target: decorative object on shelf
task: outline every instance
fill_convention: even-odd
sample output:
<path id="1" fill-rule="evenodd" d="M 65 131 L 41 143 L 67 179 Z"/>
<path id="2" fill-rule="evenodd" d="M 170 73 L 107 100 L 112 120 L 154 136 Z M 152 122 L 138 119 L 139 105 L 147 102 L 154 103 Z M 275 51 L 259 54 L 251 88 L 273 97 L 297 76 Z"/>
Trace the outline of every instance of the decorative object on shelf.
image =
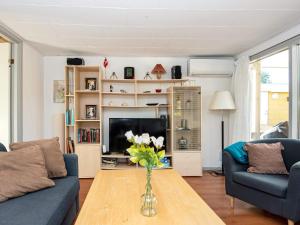
<path id="1" fill-rule="evenodd" d="M 53 102 L 56 103 L 64 103 L 65 101 L 65 81 L 63 80 L 54 80 L 53 83 Z"/>
<path id="2" fill-rule="evenodd" d="M 171 69 L 171 75 L 172 79 L 181 79 L 182 77 L 181 66 L 177 65 L 175 67 L 174 65 Z"/>
<path id="3" fill-rule="evenodd" d="M 96 119 L 97 115 L 96 110 L 97 110 L 97 106 L 95 105 L 86 105 L 86 119 Z"/>
<path id="4" fill-rule="evenodd" d="M 105 73 L 104 78 L 107 79 L 107 75 L 106 77 L 107 72 L 107 68 L 109 64 L 109 63 L 106 57 L 105 56 L 103 63 Z"/>
<path id="5" fill-rule="evenodd" d="M 181 119 L 181 127 L 180 128 L 184 130 L 188 130 L 189 128 L 188 127 L 188 123 L 187 119 Z"/>
<path id="6" fill-rule="evenodd" d="M 128 92 L 127 91 L 123 89 L 121 89 L 120 92 L 124 94 Z"/>
<path id="7" fill-rule="evenodd" d="M 143 92 L 143 93 L 147 94 L 152 92 L 148 90 L 147 90 Z"/>
<path id="8" fill-rule="evenodd" d="M 145 80 L 152 80 L 152 77 L 151 77 L 149 72 L 148 71 L 144 77 Z"/>
<path id="9" fill-rule="evenodd" d="M 221 140 L 222 154 L 222 158 L 223 156 L 224 146 L 224 118 L 223 120 L 224 115 L 224 111 L 235 110 L 235 104 L 232 96 L 230 92 L 231 91 L 216 91 L 214 94 L 210 107 L 210 111 L 211 110 L 221 111 L 222 115 L 221 126 Z M 223 160 L 223 158 L 222 159 L 222 170 L 220 174 L 220 175 L 224 175 Z"/>
<path id="10" fill-rule="evenodd" d="M 115 72 L 114 71 L 110 77 L 110 79 L 118 79 L 118 78 Z"/>
<path id="11" fill-rule="evenodd" d="M 189 98 L 186 102 L 186 109 L 189 109 L 187 110 L 191 109 L 191 102 L 192 102 Z"/>
<path id="12" fill-rule="evenodd" d="M 130 160 L 134 163 L 138 163 L 142 166 L 146 168 L 147 173 L 146 178 L 146 192 L 141 197 L 142 203 L 141 210 L 141 214 L 145 216 L 150 217 L 155 216 L 157 213 L 156 204 L 157 206 L 157 200 L 155 196 L 152 191 L 151 181 L 152 169 L 156 167 L 159 168 L 163 167 L 164 165 L 161 161 L 165 156 L 165 150 L 161 150 L 163 146 L 164 138 L 162 137 L 155 138 L 154 136 L 150 137 L 149 134 L 145 133 L 140 136 L 132 134 L 132 131 L 127 131 L 125 135 L 127 139 L 132 145 L 127 150 L 130 155 Z M 155 148 L 149 145 L 152 143 Z"/>
<path id="13" fill-rule="evenodd" d="M 162 91 L 162 89 L 161 89 L 157 88 L 159 89 L 155 89 L 156 94 L 157 93 L 161 93 Z"/>
<path id="14" fill-rule="evenodd" d="M 163 167 L 166 168 L 170 167 L 170 160 L 166 157 L 165 157 L 160 161 L 163 163 Z"/>
<path id="15" fill-rule="evenodd" d="M 110 85 L 110 92 L 113 92 L 113 85 Z"/>
<path id="16" fill-rule="evenodd" d="M 147 106 L 156 106 L 160 103 L 146 103 Z"/>
<path id="17" fill-rule="evenodd" d="M 97 78 L 85 78 L 85 89 L 88 90 L 93 91 L 97 89 Z"/>
<path id="18" fill-rule="evenodd" d="M 134 67 L 124 67 L 124 79 L 134 79 L 135 76 L 134 71 Z"/>
<path id="19" fill-rule="evenodd" d="M 188 140 L 182 136 L 178 141 L 179 149 L 187 149 L 188 147 Z"/>
<path id="20" fill-rule="evenodd" d="M 151 73 L 154 74 L 156 74 L 157 78 L 157 79 L 161 79 L 163 73 L 164 75 L 166 72 L 162 65 L 160 64 L 156 64 Z"/>
<path id="21" fill-rule="evenodd" d="M 128 103 L 124 102 L 126 103 L 122 103 L 121 106 L 128 106 Z"/>
<path id="22" fill-rule="evenodd" d="M 179 95 L 177 95 L 176 100 L 176 104 L 175 109 L 177 110 L 181 110 L 182 109 L 181 105 L 181 101 Z"/>
<path id="23" fill-rule="evenodd" d="M 105 155 L 110 155 L 110 153 L 109 149 L 107 149 L 106 145 L 103 145 L 102 148 L 102 154 Z"/>
<path id="24" fill-rule="evenodd" d="M 64 92 L 68 94 L 66 95 L 74 95 L 74 71 L 72 70 L 67 70 L 66 78 L 65 83 L 66 81 L 66 92 Z"/>
<path id="25" fill-rule="evenodd" d="M 67 65 L 84 65 L 85 63 L 84 59 L 82 58 L 67 58 Z"/>

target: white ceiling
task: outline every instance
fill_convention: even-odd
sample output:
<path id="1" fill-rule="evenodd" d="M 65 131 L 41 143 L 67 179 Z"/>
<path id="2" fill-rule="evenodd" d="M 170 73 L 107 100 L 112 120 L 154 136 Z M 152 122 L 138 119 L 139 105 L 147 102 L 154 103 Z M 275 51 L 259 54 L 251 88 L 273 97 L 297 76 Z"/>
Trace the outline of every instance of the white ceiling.
<path id="1" fill-rule="evenodd" d="M 300 23 L 300 0 L 0 0 L 0 20 L 17 33 L 37 47 L 44 55 L 77 55 L 142 56 L 186 56 L 209 55 L 236 55 L 285 30 Z"/>

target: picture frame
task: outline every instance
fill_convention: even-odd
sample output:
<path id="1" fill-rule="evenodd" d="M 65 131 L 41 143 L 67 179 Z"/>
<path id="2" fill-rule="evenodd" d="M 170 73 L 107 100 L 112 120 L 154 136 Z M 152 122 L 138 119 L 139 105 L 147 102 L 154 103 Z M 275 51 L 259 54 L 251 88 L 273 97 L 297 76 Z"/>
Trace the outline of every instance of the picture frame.
<path id="1" fill-rule="evenodd" d="M 86 119 L 96 119 L 97 117 L 97 105 L 86 105 Z"/>
<path id="2" fill-rule="evenodd" d="M 133 79 L 135 78 L 134 67 L 124 67 L 124 79 Z"/>
<path id="3" fill-rule="evenodd" d="M 97 90 L 97 78 L 85 78 L 85 89 L 88 90 L 93 91 Z"/>
<path id="4" fill-rule="evenodd" d="M 65 81 L 63 80 L 54 80 L 53 83 L 53 102 L 56 103 L 64 103 L 65 101 Z"/>

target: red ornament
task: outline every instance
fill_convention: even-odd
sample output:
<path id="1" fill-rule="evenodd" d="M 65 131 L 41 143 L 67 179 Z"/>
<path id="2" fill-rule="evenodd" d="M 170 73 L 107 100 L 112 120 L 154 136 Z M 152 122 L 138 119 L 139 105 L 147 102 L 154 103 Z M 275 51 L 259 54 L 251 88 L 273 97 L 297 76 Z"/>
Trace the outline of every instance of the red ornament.
<path id="1" fill-rule="evenodd" d="M 107 67 L 109 63 L 106 57 L 105 58 L 103 62 L 103 65 L 106 70 L 106 66 Z"/>

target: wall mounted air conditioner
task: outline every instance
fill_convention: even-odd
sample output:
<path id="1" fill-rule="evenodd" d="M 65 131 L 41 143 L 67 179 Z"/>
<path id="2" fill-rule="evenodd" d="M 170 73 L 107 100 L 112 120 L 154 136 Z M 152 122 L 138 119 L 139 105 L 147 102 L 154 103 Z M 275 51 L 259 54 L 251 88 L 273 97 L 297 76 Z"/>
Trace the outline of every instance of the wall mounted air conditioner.
<path id="1" fill-rule="evenodd" d="M 189 75 L 190 76 L 232 76 L 233 74 L 235 69 L 234 60 L 233 58 L 191 58 L 188 63 Z"/>

